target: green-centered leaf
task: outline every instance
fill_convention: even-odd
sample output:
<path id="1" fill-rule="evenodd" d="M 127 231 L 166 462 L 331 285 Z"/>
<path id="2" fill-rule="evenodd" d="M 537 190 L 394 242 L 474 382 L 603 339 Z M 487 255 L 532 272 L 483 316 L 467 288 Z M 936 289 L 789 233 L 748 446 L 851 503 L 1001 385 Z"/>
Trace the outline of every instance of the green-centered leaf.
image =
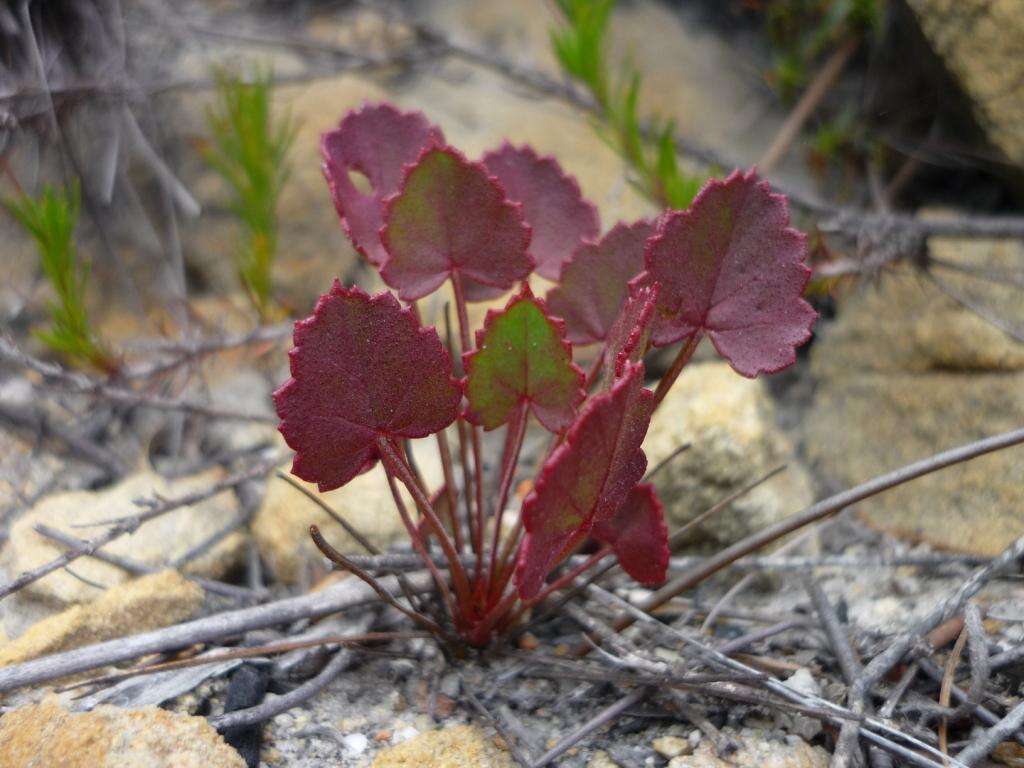
<path id="1" fill-rule="evenodd" d="M 576 407 L 584 399 L 583 372 L 572 362 L 571 347 L 565 340 L 564 322 L 549 315 L 543 302 L 534 296 L 527 285 L 521 293 L 513 297 L 501 312 L 489 312 L 483 328 L 477 332 L 477 350 L 466 355 L 468 418 L 486 429 L 493 429 L 507 422 L 517 408 L 526 402 L 543 426 L 554 432 L 562 431 L 573 421 Z"/>
<path id="2" fill-rule="evenodd" d="M 380 272 L 384 281 L 397 290 L 403 300 L 412 301 L 430 294 L 457 272 L 460 279 L 506 290 L 533 272 L 534 260 L 527 254 L 532 231 L 523 221 L 521 207 L 509 201 L 503 188 L 480 163 L 472 163 L 452 147 L 427 148 L 414 165 L 408 166 L 401 189 L 385 203 L 384 224 L 381 234 L 387 257 Z"/>

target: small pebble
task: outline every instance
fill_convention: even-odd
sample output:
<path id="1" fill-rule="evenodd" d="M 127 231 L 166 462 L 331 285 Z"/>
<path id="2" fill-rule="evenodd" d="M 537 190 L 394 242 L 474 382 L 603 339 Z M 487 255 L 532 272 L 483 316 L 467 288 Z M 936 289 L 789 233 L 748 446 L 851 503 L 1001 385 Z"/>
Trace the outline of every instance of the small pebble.
<path id="1" fill-rule="evenodd" d="M 342 743 L 346 752 L 352 755 L 360 755 L 366 750 L 369 745 L 369 739 L 364 735 L 360 733 L 350 733 L 342 737 Z"/>
<path id="2" fill-rule="evenodd" d="M 663 736 L 653 740 L 652 745 L 653 749 L 664 757 L 669 759 L 683 755 L 688 755 L 692 753 L 693 748 L 689 740 L 675 736 Z"/>
<path id="3" fill-rule="evenodd" d="M 596 751 L 588 763 L 587 768 L 620 768 L 619 764 L 613 761 L 605 751 Z"/>
<path id="4" fill-rule="evenodd" d="M 821 696 L 821 687 L 807 668 L 801 667 L 788 678 L 784 681 L 786 686 L 797 692 L 812 696 Z"/>

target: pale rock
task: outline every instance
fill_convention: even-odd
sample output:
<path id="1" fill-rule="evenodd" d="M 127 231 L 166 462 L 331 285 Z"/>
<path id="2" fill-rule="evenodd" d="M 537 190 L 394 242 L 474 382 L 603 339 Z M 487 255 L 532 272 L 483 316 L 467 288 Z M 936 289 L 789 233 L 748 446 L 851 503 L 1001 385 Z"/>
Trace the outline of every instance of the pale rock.
<path id="1" fill-rule="evenodd" d="M 726 729 L 722 733 L 733 739 L 740 747 L 737 751 L 729 755 L 727 760 L 717 757 L 711 740 L 703 740 L 692 755 L 674 757 L 669 763 L 669 768 L 828 768 L 830 756 L 824 749 L 810 745 L 801 739 L 794 737 L 782 741 L 770 740 L 764 731 L 747 729 L 737 732 Z"/>
<path id="2" fill-rule="evenodd" d="M 1024 346 L 954 301 L 910 268 L 888 271 L 876 286 L 865 286 L 841 301 L 836 321 L 823 325 L 811 353 L 812 373 L 817 380 L 813 405 L 804 419 L 805 449 L 810 462 L 833 486 L 847 487 L 949 448 L 1019 427 L 1024 420 Z M 1020 448 L 1000 451 L 927 476 L 858 504 L 857 511 L 873 527 L 912 541 L 922 541 L 939 548 L 995 556 L 1024 531 L 1024 486 L 1018 481 L 1024 468 L 1024 452 Z M 1002 272 L 1018 269 L 1024 254 L 1024 244 L 1010 242 L 940 238 L 929 243 L 934 256 L 963 266 Z M 1019 289 L 1004 282 L 974 279 L 952 270 L 936 268 L 936 274 L 954 290 L 1011 324 L 1022 321 Z"/>
<path id="3" fill-rule="evenodd" d="M 386 748 L 377 754 L 370 768 L 511 768 L 514 764 L 507 751 L 498 747 L 493 738 L 489 737 L 478 727 L 467 725 L 455 725 L 441 729 L 428 731 L 400 744 Z"/>
<path id="4" fill-rule="evenodd" d="M 652 419 L 643 447 L 652 468 L 686 442 L 692 447 L 673 458 L 653 476 L 671 529 L 689 521 L 717 502 L 782 463 L 787 463 L 787 470 L 743 496 L 697 530 L 693 539 L 718 545 L 729 544 L 804 508 L 813 500 L 810 478 L 802 465 L 794 459 L 792 447 L 775 422 L 772 403 L 762 382 L 738 376 L 725 362 L 690 363 L 673 386 Z"/>
<path id="5" fill-rule="evenodd" d="M 345 751 L 352 755 L 357 756 L 365 752 L 369 745 L 369 739 L 363 734 L 357 733 L 353 733 L 342 736 L 342 743 Z"/>
<path id="6" fill-rule="evenodd" d="M 252 531 L 261 554 L 278 579 L 284 583 L 293 584 L 301 580 L 309 567 L 324 559 L 309 537 L 309 525 L 317 525 L 327 540 L 343 554 L 366 554 L 359 544 L 320 507 L 286 481 L 275 475 L 270 479 L 264 499 L 253 520 Z M 378 464 L 373 469 L 356 477 L 344 487 L 321 494 L 315 486 L 292 477 L 342 517 L 373 544 L 382 550 L 398 540 L 407 540 L 408 534 L 397 511 L 382 467 Z M 429 488 L 434 489 L 442 484 L 443 472 L 433 439 L 416 442 L 413 454 Z M 399 483 L 408 510 L 415 515 L 415 507 L 411 497 Z M 289 472 L 286 464 L 281 471 Z"/>
<path id="7" fill-rule="evenodd" d="M 40 566 L 63 554 L 65 548 L 33 530 L 40 523 L 79 538 L 89 539 L 107 529 L 107 525 L 88 525 L 142 512 L 135 500 L 171 499 L 206 490 L 225 476 L 220 469 L 170 480 L 150 471 L 138 472 L 105 489 L 94 491 L 72 491 L 47 495 L 17 519 L 0 554 L 0 567 L 13 576 Z M 156 568 L 163 567 L 218 532 L 239 513 L 236 497 L 229 490 L 201 502 L 176 509 L 141 525 L 133 534 L 121 536 L 106 546 L 104 551 Z M 15 636 L 40 618 L 73 604 L 91 602 L 104 591 L 60 569 L 26 586 L 7 601 L 4 624 L 9 635 Z M 239 562 L 247 544 L 245 535 L 236 531 L 184 566 L 183 573 L 219 579 Z M 110 588 L 131 578 L 123 569 L 90 557 L 81 557 L 73 565 L 76 574 Z"/>
<path id="8" fill-rule="evenodd" d="M 1016 166 L 1024 165 L 1024 59 L 1020 54 L 1021 41 L 1024 37 L 1024 21 L 1019 0 L 909 0 L 908 4 L 915 12 L 925 36 L 972 101 L 980 124 L 986 129 L 990 139 Z"/>
<path id="9" fill-rule="evenodd" d="M 688 739 L 670 735 L 657 738 L 653 740 L 652 745 L 653 749 L 665 758 L 670 759 L 680 756 L 692 754 L 693 746 Z"/>
<path id="10" fill-rule="evenodd" d="M 23 707 L 7 713 L 0 720 L 0 768 L 31 768 L 47 766 L 66 768 L 245 768 L 245 762 L 203 718 L 173 713 L 154 707 L 130 711 L 103 705 L 87 713 L 72 713 L 62 708 L 52 695 L 39 704 Z"/>
<path id="11" fill-rule="evenodd" d="M 1024 345 L 959 303 L 922 276 L 915 267 L 889 269 L 878 282 L 858 284 L 849 295 L 840 298 L 838 319 L 831 323 L 819 323 L 820 336 L 812 349 L 812 371 L 820 379 L 843 379 L 869 373 L 1015 372 L 1024 370 Z M 933 238 L 928 245 L 932 256 L 960 268 L 991 271 L 995 275 L 1017 272 L 1024 261 L 1024 245 L 1018 242 L 975 239 Z M 980 279 L 949 269 L 934 267 L 935 275 L 954 293 L 983 308 L 1009 325 L 1024 329 L 1019 288 L 1008 281 Z M 946 215 L 933 212 L 928 215 L 936 220 Z"/>
<path id="12" fill-rule="evenodd" d="M 996 746 L 992 753 L 992 759 L 996 762 L 1009 768 L 1024 768 L 1024 747 L 1018 743 L 1013 741 L 1005 741 Z"/>
<path id="13" fill-rule="evenodd" d="M 784 682 L 786 686 L 796 691 L 809 696 L 821 696 L 821 686 L 806 667 L 801 667 L 788 678 Z"/>
<path id="14" fill-rule="evenodd" d="M 711 148 L 739 166 L 754 164 L 763 155 L 787 113 L 765 86 L 758 67 L 736 67 L 736 47 L 753 52 L 762 44 L 756 33 L 733 28 L 728 36 L 710 33 L 696 10 L 686 4 L 618 3 L 614 9 L 609 33 L 610 57 L 614 66 L 627 64 L 643 74 L 639 109 L 642 114 L 674 119 L 677 131 L 698 146 Z M 426 22 L 455 36 L 457 40 L 477 50 L 491 51 L 517 65 L 544 72 L 556 80 L 564 77 L 551 46 L 551 30 L 561 19 L 556 7 L 544 0 L 521 0 L 513 4 L 502 0 L 477 0 L 459 2 L 431 0 L 417 9 Z M 792 153 L 779 168 L 789 183 L 805 187 L 807 176 L 800 151 Z M 539 103 L 531 111 L 541 115 L 555 107 L 554 99 L 534 100 Z M 507 98 L 499 80 L 494 95 Z M 688 164 L 684 152 L 683 167 L 695 173 L 702 172 Z M 546 142 L 561 142 L 557 135 L 548 135 Z M 520 130 L 529 130 L 525 119 Z M 479 98 L 470 88 L 466 94 Z M 586 121 L 576 121 L 587 130 Z M 605 219 L 606 229 L 614 222 Z M 593 142 L 589 138 L 581 150 Z"/>
<path id="15" fill-rule="evenodd" d="M 619 764 L 612 760 L 608 753 L 602 750 L 597 750 L 591 757 L 587 764 L 587 768 L 621 768 Z"/>
<path id="16" fill-rule="evenodd" d="M 0 667 L 23 662 L 33 658 L 163 627 L 191 618 L 203 603 L 203 589 L 173 570 L 167 570 L 112 587 L 91 603 L 73 606 L 33 625 L 15 640 L 0 645 Z"/>

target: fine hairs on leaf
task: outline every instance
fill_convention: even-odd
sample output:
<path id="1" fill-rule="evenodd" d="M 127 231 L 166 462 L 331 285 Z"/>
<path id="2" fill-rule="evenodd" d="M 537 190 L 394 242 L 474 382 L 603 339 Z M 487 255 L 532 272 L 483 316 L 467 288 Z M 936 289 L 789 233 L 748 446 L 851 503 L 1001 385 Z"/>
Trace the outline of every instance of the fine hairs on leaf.
<path id="1" fill-rule="evenodd" d="M 236 269 L 251 300 L 262 318 L 271 320 L 275 314 L 272 279 L 272 270 L 278 249 L 278 226 L 277 209 L 282 190 L 289 176 L 288 155 L 295 138 L 297 127 L 290 117 L 274 117 L 272 106 L 270 73 L 260 72 L 248 81 L 224 68 L 214 72 L 216 84 L 216 102 L 207 111 L 206 117 L 211 139 L 203 148 L 204 158 L 231 188 L 233 199 L 229 206 L 243 228 L 243 234 L 233 254 Z"/>
<path id="2" fill-rule="evenodd" d="M 815 315 L 799 296 L 806 279 L 804 237 L 790 228 L 785 200 L 771 193 L 752 172 L 709 183 L 686 210 L 670 210 L 654 221 L 618 222 L 602 235 L 596 209 L 554 159 L 506 143 L 475 161 L 451 147 L 423 115 L 369 103 L 349 114 L 323 140 L 324 171 L 341 223 L 357 248 L 395 293 L 370 294 L 335 282 L 307 319 L 296 323 L 290 378 L 273 394 L 283 436 L 296 452 L 292 472 L 324 490 L 340 487 L 379 460 L 414 548 L 440 591 L 447 614 L 435 632 L 479 647 L 512 630 L 529 609 L 609 557 L 643 585 L 658 586 L 667 576 L 669 534 L 654 486 L 643 482 L 647 462 L 641 446 L 653 413 L 705 334 L 740 374 L 753 376 L 792 364 L 795 347 L 806 340 Z M 553 435 L 514 525 L 502 525 L 515 480 L 521 479 L 520 452 L 532 421 Z M 459 335 L 446 333 L 448 350 L 434 328 L 422 328 L 415 302 L 449 282 L 453 293 Z M 435 434 L 446 483 L 429 488 L 407 455 L 406 442 Z M 676 362 L 654 392 L 645 385 L 644 356 L 654 347 L 677 344 Z M 500 309 L 489 309 L 481 328 L 470 329 L 467 302 L 512 293 Z M 501 456 L 485 456 L 480 430 L 503 430 Z M 574 363 L 574 344 L 596 346 L 587 375 Z M 529 282 L 533 271 L 556 282 L 544 300 L 534 295 Z M 555 572 L 590 540 L 598 549 L 570 570 Z M 579 72 L 593 71 L 592 49 L 575 52 Z M 398 491 L 403 484 L 415 503 L 416 521 Z M 455 380 L 452 355 L 460 353 L 465 376 Z M 448 576 L 435 564 L 432 545 L 439 544 Z"/>
<path id="3" fill-rule="evenodd" d="M 11 215 L 35 242 L 42 271 L 57 298 L 48 303 L 51 325 L 35 334 L 47 347 L 76 365 L 91 366 L 108 373 L 116 372 L 118 365 L 114 357 L 98 339 L 91 325 L 86 304 L 86 292 L 90 274 L 90 262 L 78 255 L 74 240 L 80 205 L 79 189 L 76 184 L 66 191 L 46 186 L 37 198 L 26 194 L 3 201 Z"/>

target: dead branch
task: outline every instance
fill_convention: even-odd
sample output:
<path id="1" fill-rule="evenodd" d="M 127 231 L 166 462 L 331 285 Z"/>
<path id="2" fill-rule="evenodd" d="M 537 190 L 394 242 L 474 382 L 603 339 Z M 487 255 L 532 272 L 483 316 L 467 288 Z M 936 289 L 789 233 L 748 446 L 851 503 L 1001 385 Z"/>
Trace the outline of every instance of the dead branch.
<path id="1" fill-rule="evenodd" d="M 167 398 L 158 395 L 142 393 L 113 384 L 96 381 L 83 374 L 70 371 L 57 364 L 45 362 L 25 353 L 5 334 L 0 339 L 0 361 L 31 370 L 41 375 L 47 382 L 64 390 L 100 398 L 111 402 L 163 411 L 187 413 L 207 418 L 258 422 L 276 424 L 277 418 L 261 414 L 253 414 L 218 408 L 182 399 Z"/>
<path id="2" fill-rule="evenodd" d="M 196 644 L 305 619 L 314 619 L 377 601 L 377 594 L 368 586 L 354 579 L 343 581 L 318 592 L 218 614 L 158 630 L 95 644 L 0 669 L 0 694 L 25 686 L 37 685 L 56 679 L 131 660 L 149 654 L 171 651 Z M 418 593 L 430 589 L 430 577 L 424 572 L 409 574 L 409 581 Z M 398 583 L 392 578 L 384 578 L 380 583 L 394 596 Z"/>
<path id="3" fill-rule="evenodd" d="M 181 507 L 198 503 L 231 489 L 246 481 L 264 476 L 280 463 L 282 457 L 276 456 L 271 459 L 258 463 L 215 484 L 209 488 L 172 499 L 154 499 L 145 512 L 115 520 L 113 525 L 104 533 L 68 550 L 60 556 L 18 576 L 10 582 L 0 587 L 0 600 L 51 573 L 66 566 L 80 557 L 95 554 L 99 549 L 125 534 L 131 533 L 146 522 Z"/>

